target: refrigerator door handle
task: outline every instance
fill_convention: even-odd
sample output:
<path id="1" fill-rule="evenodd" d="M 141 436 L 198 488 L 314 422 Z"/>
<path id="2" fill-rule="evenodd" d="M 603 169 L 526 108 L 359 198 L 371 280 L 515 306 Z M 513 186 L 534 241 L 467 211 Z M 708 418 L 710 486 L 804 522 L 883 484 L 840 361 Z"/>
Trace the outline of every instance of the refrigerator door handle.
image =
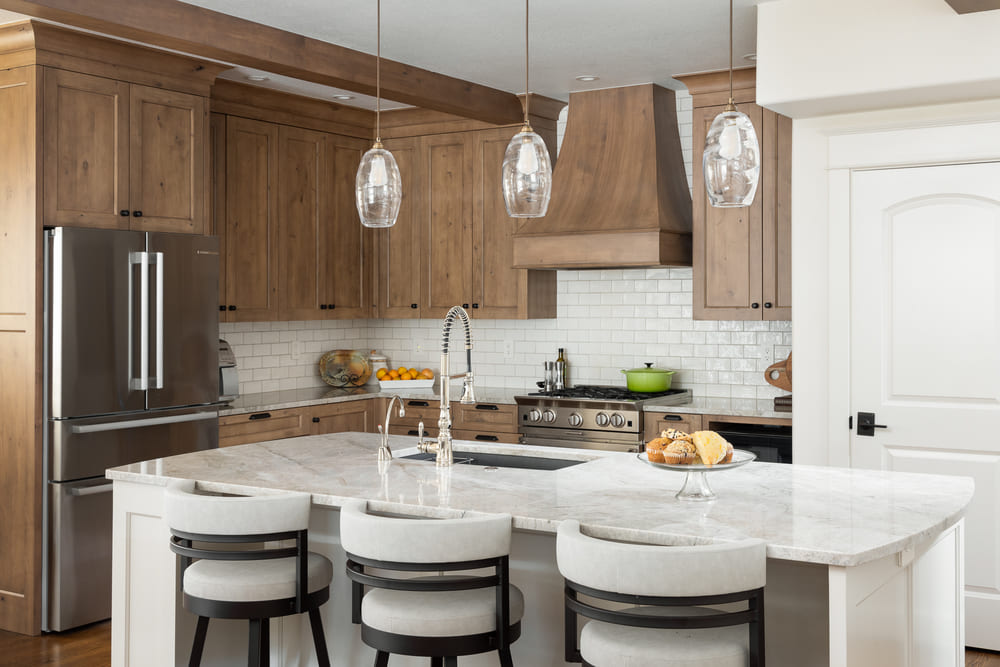
<path id="1" fill-rule="evenodd" d="M 73 425 L 70 429 L 71 433 L 80 434 L 122 430 L 167 424 L 218 419 L 217 411 L 211 411 L 188 414 L 110 422 L 97 424 Z"/>
<path id="2" fill-rule="evenodd" d="M 156 335 L 155 374 L 151 379 L 151 389 L 162 389 L 164 385 L 164 306 L 163 298 L 164 290 L 164 258 L 162 252 L 147 253 L 151 256 L 151 262 L 156 268 L 156 295 L 155 317 Z"/>
<path id="3" fill-rule="evenodd" d="M 149 329 L 148 324 L 149 312 L 149 254 L 145 252 L 129 252 L 130 272 L 129 270 L 130 297 L 133 289 L 133 272 L 132 267 L 139 265 L 139 279 L 140 300 L 138 321 L 139 327 L 139 355 L 140 367 L 137 376 L 130 377 L 130 389 L 142 391 L 149 389 L 148 379 L 149 375 Z M 132 337 L 130 334 L 130 374 L 131 372 L 132 350 Z M 134 328 L 136 321 L 134 313 L 130 313 L 131 324 Z M 131 309 L 134 298 L 130 298 L 130 308 Z"/>
<path id="4" fill-rule="evenodd" d="M 96 486 L 82 487 L 78 487 L 69 489 L 69 495 L 79 497 L 95 495 L 110 492 L 113 490 L 113 482 Z"/>

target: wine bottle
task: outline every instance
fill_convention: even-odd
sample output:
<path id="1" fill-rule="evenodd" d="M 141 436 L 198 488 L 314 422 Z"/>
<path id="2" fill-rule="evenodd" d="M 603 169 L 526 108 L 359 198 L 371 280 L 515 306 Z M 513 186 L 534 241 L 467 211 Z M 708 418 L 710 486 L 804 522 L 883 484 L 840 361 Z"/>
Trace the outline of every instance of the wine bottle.
<path id="1" fill-rule="evenodd" d="M 557 367 L 561 367 L 562 373 L 562 384 L 564 388 L 570 388 L 569 380 L 568 363 L 566 360 L 565 349 L 563 348 L 558 348 Z"/>

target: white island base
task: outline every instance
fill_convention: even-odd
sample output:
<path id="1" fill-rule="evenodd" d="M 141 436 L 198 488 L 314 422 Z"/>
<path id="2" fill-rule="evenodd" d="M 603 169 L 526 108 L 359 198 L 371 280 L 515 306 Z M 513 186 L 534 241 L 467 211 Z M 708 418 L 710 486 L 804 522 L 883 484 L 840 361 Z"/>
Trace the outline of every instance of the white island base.
<path id="1" fill-rule="evenodd" d="M 769 540 L 766 604 L 766 658 L 771 667 L 959 666 L 964 664 L 963 531 L 961 512 L 972 493 L 971 481 L 955 478 L 755 463 L 712 480 L 720 499 L 706 504 L 679 503 L 672 498 L 684 475 L 668 478 L 617 453 L 560 471 L 494 470 L 465 466 L 439 471 L 425 462 L 394 460 L 386 473 L 376 474 L 377 435 L 344 434 L 293 439 L 181 456 L 116 469 L 108 473 L 114 481 L 114 547 L 112 657 L 114 667 L 186 665 L 196 618 L 182 608 L 177 584 L 178 562 L 168 547 L 168 530 L 161 518 L 163 487 L 171 479 L 195 479 L 208 491 L 251 494 L 312 489 L 314 506 L 310 527 L 310 547 L 335 563 L 331 599 L 321 610 L 332 663 L 338 667 L 373 665 L 375 653 L 360 641 L 360 628 L 350 622 L 350 585 L 344 573 L 345 555 L 339 544 L 339 506 L 346 498 L 365 497 L 378 510 L 426 516 L 459 516 L 465 511 L 510 512 L 514 517 L 510 575 L 527 599 L 521 638 L 511 647 L 515 664 L 524 667 L 567 666 L 563 659 L 563 584 L 555 563 L 555 527 L 562 518 L 577 518 L 597 535 L 669 544 L 748 535 Z M 306 617 L 288 617 L 271 621 L 271 666 L 286 667 L 317 664 Z M 203 665 L 246 665 L 247 622 L 212 620 Z M 793 470 L 807 488 L 789 485 L 787 503 L 778 499 L 780 478 Z M 496 654 L 460 658 L 463 667 L 496 666 Z M 391 667 L 427 666 L 427 660 L 393 655 Z M 651 525 L 629 513 L 656 507 L 661 519 Z M 595 453 L 569 450 L 547 456 L 593 458 Z M 462 449 L 500 451 L 501 447 L 459 443 Z M 864 523 L 875 516 L 892 523 L 877 529 Z M 830 550 L 829 540 L 850 542 L 848 550 Z M 767 478 L 767 494 L 753 489 L 755 479 Z M 396 452 L 412 442 L 400 437 L 392 441 Z M 845 493 L 858 495 L 858 505 L 844 504 Z M 635 483 L 635 489 L 621 488 L 623 478 Z M 919 504 L 937 507 L 937 515 Z"/>

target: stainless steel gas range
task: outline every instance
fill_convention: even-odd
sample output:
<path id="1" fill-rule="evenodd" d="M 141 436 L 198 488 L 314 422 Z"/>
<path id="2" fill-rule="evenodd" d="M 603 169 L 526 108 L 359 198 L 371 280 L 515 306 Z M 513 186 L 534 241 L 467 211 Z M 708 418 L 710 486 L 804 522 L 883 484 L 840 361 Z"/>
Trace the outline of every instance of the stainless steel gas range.
<path id="1" fill-rule="evenodd" d="M 522 444 L 636 452 L 641 451 L 643 443 L 643 407 L 653 405 L 674 405 L 691 402 L 691 390 L 674 389 L 658 393 L 646 393 L 632 392 L 623 387 L 595 385 L 579 385 L 571 388 L 547 392 L 540 392 L 514 397 L 518 407 L 518 421 Z"/>

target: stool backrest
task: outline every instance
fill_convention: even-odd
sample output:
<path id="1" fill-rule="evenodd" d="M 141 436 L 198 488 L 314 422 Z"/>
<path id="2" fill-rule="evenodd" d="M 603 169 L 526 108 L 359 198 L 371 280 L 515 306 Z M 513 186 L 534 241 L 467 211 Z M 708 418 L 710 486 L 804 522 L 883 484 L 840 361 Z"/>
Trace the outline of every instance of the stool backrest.
<path id="1" fill-rule="evenodd" d="M 346 552 L 372 560 L 415 563 L 432 563 L 479 560 L 507 555 L 510 551 L 511 517 L 507 514 L 465 517 L 456 519 L 432 519 L 398 518 L 372 515 L 367 512 L 367 502 L 357 501 L 343 505 L 341 512 L 341 544 Z"/>
<path id="2" fill-rule="evenodd" d="M 190 480 L 170 482 L 165 493 L 164 519 L 171 529 L 188 533 L 215 535 L 245 535 L 277 533 L 304 530 L 308 528 L 311 497 L 309 493 L 284 493 L 277 495 L 255 496 L 225 496 L 203 495 L 195 493 L 195 482 Z"/>
<path id="3" fill-rule="evenodd" d="M 718 595 L 761 588 L 766 584 L 766 544 L 760 539 L 749 539 L 728 543 L 693 546 L 666 546 L 626 543 L 594 538 L 583 534 L 578 521 L 568 519 L 560 525 L 557 535 L 557 561 L 560 572 L 567 580 L 595 589 L 617 593 L 648 596 L 687 597 Z"/>

